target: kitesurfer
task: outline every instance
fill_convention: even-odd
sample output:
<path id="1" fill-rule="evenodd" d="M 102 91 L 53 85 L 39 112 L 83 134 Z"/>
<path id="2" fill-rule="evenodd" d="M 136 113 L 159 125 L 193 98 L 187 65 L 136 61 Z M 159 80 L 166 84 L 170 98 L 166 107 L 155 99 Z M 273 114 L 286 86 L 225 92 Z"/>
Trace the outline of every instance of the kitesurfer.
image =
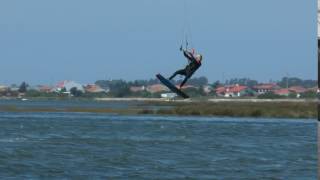
<path id="1" fill-rule="evenodd" d="M 188 63 L 184 69 L 177 70 L 169 79 L 170 80 L 172 80 L 175 76 L 179 74 L 180 75 L 184 75 L 185 77 L 184 79 L 180 85 L 180 90 L 187 81 L 201 65 L 202 59 L 202 55 L 194 52 L 196 51 L 193 48 L 191 52 L 186 49 L 187 50 L 182 49 L 182 47 L 180 47 L 180 51 L 183 51 L 184 56 L 188 59 Z"/>

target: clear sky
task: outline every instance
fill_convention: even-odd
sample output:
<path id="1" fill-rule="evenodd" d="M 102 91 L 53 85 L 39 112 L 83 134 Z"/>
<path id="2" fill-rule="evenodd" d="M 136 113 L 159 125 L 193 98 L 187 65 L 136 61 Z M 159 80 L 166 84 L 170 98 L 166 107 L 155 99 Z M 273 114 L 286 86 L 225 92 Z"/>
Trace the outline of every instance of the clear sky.
<path id="1" fill-rule="evenodd" d="M 0 4 L 0 84 L 20 83 L 25 80 L 31 84 L 52 84 L 62 80 L 73 80 L 83 83 L 89 83 L 101 79 L 119 79 L 130 80 L 155 78 L 155 74 L 160 72 L 167 77 L 176 70 L 185 66 L 186 62 L 179 49 L 183 35 L 183 27 L 189 27 L 192 43 L 199 52 L 203 54 L 203 66 L 196 72 L 195 76 L 206 76 L 210 82 L 238 77 L 247 77 L 261 81 L 278 80 L 286 75 L 299 77 L 305 79 L 317 79 L 317 57 L 316 53 L 317 23 L 317 0 L 187 0 L 186 7 L 183 0 L 56 0 L 52 1 L 34 0 L 2 0 Z"/>

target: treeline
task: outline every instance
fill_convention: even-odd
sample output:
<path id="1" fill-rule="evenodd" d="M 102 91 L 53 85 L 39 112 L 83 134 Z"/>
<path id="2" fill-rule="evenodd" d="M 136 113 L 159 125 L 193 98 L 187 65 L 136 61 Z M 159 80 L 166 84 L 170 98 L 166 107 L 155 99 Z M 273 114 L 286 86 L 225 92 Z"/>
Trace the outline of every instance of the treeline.
<path id="1" fill-rule="evenodd" d="M 159 84 L 161 82 L 157 79 L 141 80 L 130 81 L 126 81 L 121 79 L 119 80 L 99 80 L 94 83 L 105 89 L 108 89 L 109 91 L 107 96 L 114 97 L 133 97 L 131 96 L 140 97 L 159 97 L 161 96 L 161 92 L 152 93 L 146 90 L 147 87 L 155 84 Z M 191 78 L 188 82 L 187 84 L 196 87 L 201 87 L 207 85 L 208 85 L 208 79 L 205 77 L 198 77 L 194 78 Z M 202 87 L 197 89 L 188 89 L 187 92 L 194 96 L 199 96 L 204 95 Z M 129 87 L 135 87 L 140 87 L 144 86 L 145 88 L 146 89 L 136 92 L 132 92 Z M 174 84 L 179 84 L 183 81 L 181 80 L 172 80 L 173 85 Z"/>
<path id="2" fill-rule="evenodd" d="M 115 88 L 119 88 L 127 86 L 129 87 L 134 86 L 148 86 L 160 83 L 158 79 L 141 80 L 127 81 L 121 79 L 119 80 L 99 80 L 94 83 L 96 84 L 103 88 L 108 88 L 112 89 Z M 188 85 L 197 86 L 197 87 L 200 86 L 208 85 L 208 79 L 205 77 L 201 76 L 201 77 L 190 78 L 186 84 Z M 175 84 L 179 84 L 181 83 L 183 79 L 181 80 L 172 80 L 172 83 Z"/>
<path id="3" fill-rule="evenodd" d="M 94 98 L 95 97 L 160 97 L 162 92 L 153 92 L 148 90 L 149 86 L 157 84 L 161 84 L 158 79 L 154 78 L 154 79 L 145 80 L 141 80 L 127 81 L 121 79 L 117 80 L 99 80 L 94 83 L 107 91 L 96 93 L 92 93 L 84 91 L 81 91 L 75 88 L 70 89 L 70 93 L 63 89 L 58 92 L 53 90 L 49 92 L 43 92 L 33 89 L 29 89 L 29 85 L 25 82 L 21 83 L 21 85 L 6 89 L 7 90 L 0 91 L 0 96 L 5 97 L 16 97 L 22 95 L 29 97 L 69 97 L 69 95 L 76 97 Z M 252 79 L 248 78 L 234 78 L 227 80 L 224 82 L 217 81 L 210 84 L 206 77 L 202 76 L 202 77 L 191 78 L 186 84 L 195 87 L 193 88 L 184 89 L 184 91 L 192 97 L 211 96 L 215 96 L 215 89 L 221 86 L 238 84 L 252 88 L 257 85 L 262 83 Z M 301 86 L 305 88 L 312 88 L 317 87 L 317 80 L 303 80 L 299 78 L 293 77 L 289 78 L 285 77 L 278 81 L 270 81 L 270 83 L 274 83 L 283 88 L 295 86 Z M 183 79 L 178 80 L 173 80 L 172 83 L 177 85 L 180 84 Z M 131 88 L 134 87 L 144 87 L 138 91 L 133 91 Z M 210 92 L 204 92 L 205 86 L 207 86 L 212 89 Z M 274 97 L 272 93 L 266 93 L 263 98 L 271 96 Z M 310 94 L 306 94 L 307 97 L 314 97 L 315 93 Z M 295 95 L 291 94 L 293 96 Z"/>
<path id="4" fill-rule="evenodd" d="M 317 86 L 318 81 L 316 80 L 303 80 L 299 78 L 295 77 L 289 77 L 291 78 L 285 77 L 284 77 L 279 81 L 270 81 L 267 83 L 275 83 L 282 88 L 290 87 L 295 86 L 301 86 L 305 88 L 312 88 Z M 232 78 L 229 80 L 227 80 L 223 83 L 219 81 L 217 81 L 214 83 L 212 84 L 218 83 L 222 85 L 232 85 L 237 84 L 247 86 L 251 88 L 259 84 L 262 84 L 262 82 L 258 82 L 257 80 L 253 80 L 249 78 Z"/>
<path id="5" fill-rule="evenodd" d="M 280 81 L 276 83 L 281 87 L 286 88 L 288 85 L 288 87 L 295 86 L 301 86 L 307 88 L 312 88 L 317 86 L 318 81 L 314 80 L 303 80 L 295 77 L 289 78 L 285 77 Z"/>

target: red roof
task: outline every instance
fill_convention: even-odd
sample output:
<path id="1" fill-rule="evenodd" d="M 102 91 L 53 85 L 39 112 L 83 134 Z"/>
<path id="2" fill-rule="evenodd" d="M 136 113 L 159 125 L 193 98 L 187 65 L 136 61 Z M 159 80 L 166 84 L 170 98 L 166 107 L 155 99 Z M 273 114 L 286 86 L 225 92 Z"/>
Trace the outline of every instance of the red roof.
<path id="1" fill-rule="evenodd" d="M 42 92 L 49 92 L 53 89 L 51 87 L 44 85 L 43 85 L 39 87 L 39 90 Z"/>
<path id="2" fill-rule="evenodd" d="M 228 92 L 235 93 L 236 93 L 240 92 L 248 88 L 246 87 L 248 86 L 240 86 L 242 85 L 239 86 L 235 85 L 237 86 L 233 86 L 225 90 Z"/>
<path id="3" fill-rule="evenodd" d="M 292 86 L 294 87 L 290 87 L 289 90 L 290 91 L 297 93 L 303 93 L 307 91 L 307 89 L 301 86 Z"/>
<path id="4" fill-rule="evenodd" d="M 143 91 L 144 90 L 144 86 L 131 86 L 130 89 L 132 92 L 136 92 Z"/>
<path id="5" fill-rule="evenodd" d="M 227 85 L 229 86 L 215 88 L 217 89 L 215 90 L 217 94 L 228 93 L 237 93 L 242 91 L 248 88 L 247 86 L 231 85 Z"/>
<path id="6" fill-rule="evenodd" d="M 242 91 L 248 88 L 246 87 L 248 86 L 234 85 L 227 85 L 229 86 L 215 88 L 217 89 L 215 90 L 217 94 L 226 93 L 237 93 Z"/>
<path id="7" fill-rule="evenodd" d="M 60 88 L 64 88 L 66 83 L 71 82 L 67 80 L 63 81 L 62 81 L 57 84 L 56 87 Z"/>
<path id="8" fill-rule="evenodd" d="M 318 92 L 319 92 L 319 88 L 316 86 L 317 87 L 309 88 L 308 87 L 307 91 Z"/>
<path id="9" fill-rule="evenodd" d="M 226 89 L 225 87 L 219 87 L 215 89 L 216 93 L 219 94 L 224 93 Z"/>
<path id="10" fill-rule="evenodd" d="M 65 87 L 64 86 L 64 82 L 59 82 L 56 86 L 56 87 L 61 88 Z"/>
<path id="11" fill-rule="evenodd" d="M 160 84 L 155 84 L 150 86 L 149 87 L 148 85 L 147 90 L 152 93 L 164 91 L 166 91 L 169 89 L 165 86 Z"/>
<path id="12" fill-rule="evenodd" d="M 195 88 L 197 87 L 190 85 L 184 85 L 184 87 L 183 85 L 181 89 Z M 177 88 L 181 87 L 179 86 L 181 85 L 176 85 Z"/>
<path id="13" fill-rule="evenodd" d="M 85 89 L 87 92 L 95 93 L 99 92 L 103 92 L 104 90 L 99 86 L 94 84 L 90 84 L 86 86 Z"/>
<path id="14" fill-rule="evenodd" d="M 280 95 L 288 95 L 289 93 L 289 89 L 277 89 L 279 90 L 275 90 L 274 93 Z"/>
<path id="15" fill-rule="evenodd" d="M 271 84 L 263 84 L 257 85 L 252 88 L 257 89 L 264 89 L 271 90 L 275 88 L 276 86 L 277 88 L 277 84 L 273 83 L 269 83 Z"/>

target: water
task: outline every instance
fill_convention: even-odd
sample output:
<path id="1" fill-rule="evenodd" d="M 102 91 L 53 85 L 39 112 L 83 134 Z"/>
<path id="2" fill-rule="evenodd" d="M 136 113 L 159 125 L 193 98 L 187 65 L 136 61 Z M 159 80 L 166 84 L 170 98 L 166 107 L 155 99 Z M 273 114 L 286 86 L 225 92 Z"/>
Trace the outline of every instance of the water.
<path id="1" fill-rule="evenodd" d="M 188 117 L 156 116 L 123 116 L 88 113 L 8 113 L 2 112 L 0 116 L 0 179 L 10 178 L 25 179 L 162 179 L 295 179 L 317 179 L 317 166 L 316 120 L 271 119 Z"/>

